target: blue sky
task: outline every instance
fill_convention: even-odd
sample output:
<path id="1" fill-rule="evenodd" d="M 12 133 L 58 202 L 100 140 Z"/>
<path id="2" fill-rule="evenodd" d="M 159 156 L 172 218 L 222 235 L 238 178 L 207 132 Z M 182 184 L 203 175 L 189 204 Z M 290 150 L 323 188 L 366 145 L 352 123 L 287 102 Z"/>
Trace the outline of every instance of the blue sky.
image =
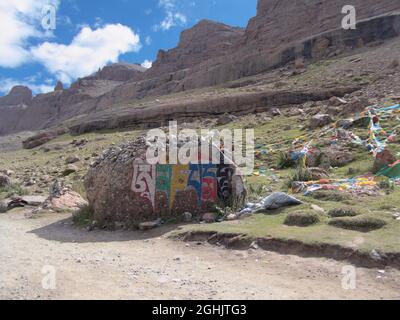
<path id="1" fill-rule="evenodd" d="M 0 34 L 0 95 L 6 94 L 13 85 L 19 84 L 28 85 L 36 93 L 47 92 L 52 89 L 59 78 L 67 85 L 80 77 L 87 75 L 110 63 L 119 61 L 149 65 L 155 59 L 159 49 L 170 49 L 177 45 L 180 32 L 192 26 L 202 19 L 209 19 L 235 26 L 245 27 L 249 19 L 256 14 L 257 0 L 96 0 L 0 0 L 0 29 L 9 31 Z M 55 30 L 45 30 L 42 25 L 43 17 L 49 13 L 49 3 L 56 11 Z"/>

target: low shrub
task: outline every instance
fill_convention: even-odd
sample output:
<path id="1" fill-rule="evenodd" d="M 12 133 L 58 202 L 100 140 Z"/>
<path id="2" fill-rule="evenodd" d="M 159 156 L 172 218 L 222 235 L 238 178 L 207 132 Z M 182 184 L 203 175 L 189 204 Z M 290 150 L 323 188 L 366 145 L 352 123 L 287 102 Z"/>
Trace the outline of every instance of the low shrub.
<path id="1" fill-rule="evenodd" d="M 291 155 L 287 152 L 280 151 L 278 155 L 277 166 L 278 169 L 285 169 L 294 167 L 296 163 L 291 157 Z"/>
<path id="2" fill-rule="evenodd" d="M 333 218 L 342 217 L 353 217 L 358 215 L 359 213 L 355 209 L 348 207 L 350 208 L 337 208 L 333 209 L 328 212 L 328 215 Z"/>
<path id="3" fill-rule="evenodd" d="M 261 197 L 265 195 L 265 189 L 263 185 L 261 184 L 248 184 L 247 186 L 248 194 L 247 196 L 249 201 L 253 201 L 257 200 Z"/>
<path id="4" fill-rule="evenodd" d="M 391 179 L 385 177 L 385 178 L 378 183 L 379 188 L 383 190 L 384 190 L 389 193 L 393 191 L 394 191 L 395 186 L 394 182 L 390 180 Z"/>
<path id="5" fill-rule="evenodd" d="M 23 196 L 28 194 L 28 193 L 26 189 L 21 186 L 17 184 L 11 184 L 11 185 L 4 187 L 0 188 L 0 194 L 5 194 L 5 198 L 8 198 L 14 196 L 12 195 Z"/>
<path id="6" fill-rule="evenodd" d="M 329 221 L 328 224 L 335 227 L 351 230 L 366 232 L 379 229 L 385 226 L 387 224 L 384 220 L 366 215 L 360 215 L 353 217 L 344 217 L 334 218 Z"/>
<path id="7" fill-rule="evenodd" d="M 313 176 L 311 171 L 306 168 L 299 166 L 292 172 L 287 182 L 287 187 L 290 188 L 292 187 L 294 181 L 295 182 L 302 182 L 309 181 L 313 180 Z"/>
<path id="8" fill-rule="evenodd" d="M 285 225 L 292 226 L 306 227 L 320 222 L 320 217 L 316 212 L 310 211 L 296 211 L 298 212 L 293 212 L 288 214 L 284 222 Z"/>
<path id="9" fill-rule="evenodd" d="M 349 200 L 352 198 L 349 194 L 334 190 L 319 190 L 312 193 L 311 192 L 311 197 L 317 200 L 326 201 L 342 202 L 343 201 Z"/>
<path id="10" fill-rule="evenodd" d="M 85 206 L 78 211 L 73 214 L 73 222 L 76 226 L 85 227 L 91 225 L 93 221 L 93 216 L 94 216 L 92 208 L 88 206 Z"/>

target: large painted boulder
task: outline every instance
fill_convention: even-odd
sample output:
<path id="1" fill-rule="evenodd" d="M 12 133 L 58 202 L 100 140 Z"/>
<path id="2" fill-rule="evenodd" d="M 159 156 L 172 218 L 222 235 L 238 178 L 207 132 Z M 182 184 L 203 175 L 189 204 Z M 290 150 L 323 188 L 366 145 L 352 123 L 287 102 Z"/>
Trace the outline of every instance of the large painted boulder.
<path id="1" fill-rule="evenodd" d="M 101 226 L 112 228 L 117 224 L 122 224 L 129 228 L 135 227 L 144 222 L 160 219 L 167 221 L 183 221 L 185 212 L 190 212 L 193 217 L 198 217 L 204 213 L 210 211 L 216 205 L 239 205 L 244 202 L 246 193 L 241 176 L 236 175 L 235 166 L 231 164 L 160 164 L 150 165 L 145 161 L 146 145 L 144 138 L 141 138 L 118 147 L 112 147 L 103 153 L 91 167 L 85 179 L 85 185 L 90 206 L 93 211 L 96 222 Z"/>

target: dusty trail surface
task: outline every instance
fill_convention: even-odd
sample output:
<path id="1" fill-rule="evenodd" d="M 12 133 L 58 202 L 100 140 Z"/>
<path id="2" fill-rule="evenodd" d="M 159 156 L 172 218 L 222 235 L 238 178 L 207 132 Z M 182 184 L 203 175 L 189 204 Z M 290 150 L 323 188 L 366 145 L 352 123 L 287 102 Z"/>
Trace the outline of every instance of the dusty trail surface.
<path id="1" fill-rule="evenodd" d="M 97 231 L 89 232 L 73 227 L 69 215 L 49 215 L 34 219 L 25 219 L 23 211 L 14 211 L 0 215 L 0 299 L 301 299 L 305 298 L 330 299 L 383 298 L 400 299 L 400 271 L 388 268 L 384 270 L 357 268 L 357 290 L 343 290 L 342 285 L 342 268 L 346 263 L 326 259 L 289 256 L 258 250 L 231 251 L 203 244 L 190 243 L 186 244 L 168 239 L 165 235 L 172 229 L 162 228 L 147 233 L 131 232 L 113 232 Z M 56 271 L 56 290 L 46 290 L 42 289 L 43 268 L 47 265 L 54 266 Z"/>

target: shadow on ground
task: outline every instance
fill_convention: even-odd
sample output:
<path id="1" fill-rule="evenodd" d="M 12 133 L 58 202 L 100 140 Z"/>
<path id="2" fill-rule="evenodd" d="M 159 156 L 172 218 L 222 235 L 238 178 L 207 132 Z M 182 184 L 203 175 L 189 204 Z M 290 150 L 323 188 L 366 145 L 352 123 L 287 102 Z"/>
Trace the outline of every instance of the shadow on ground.
<path id="1" fill-rule="evenodd" d="M 72 223 L 72 218 L 67 218 L 49 224 L 45 226 L 30 231 L 28 232 L 34 234 L 41 238 L 51 241 L 56 241 L 66 243 L 83 243 L 106 242 L 119 242 L 151 239 L 163 236 L 175 230 L 181 229 L 182 225 L 165 225 L 158 228 L 147 231 L 117 231 L 95 230 L 89 232 L 85 229 L 75 227 Z"/>

